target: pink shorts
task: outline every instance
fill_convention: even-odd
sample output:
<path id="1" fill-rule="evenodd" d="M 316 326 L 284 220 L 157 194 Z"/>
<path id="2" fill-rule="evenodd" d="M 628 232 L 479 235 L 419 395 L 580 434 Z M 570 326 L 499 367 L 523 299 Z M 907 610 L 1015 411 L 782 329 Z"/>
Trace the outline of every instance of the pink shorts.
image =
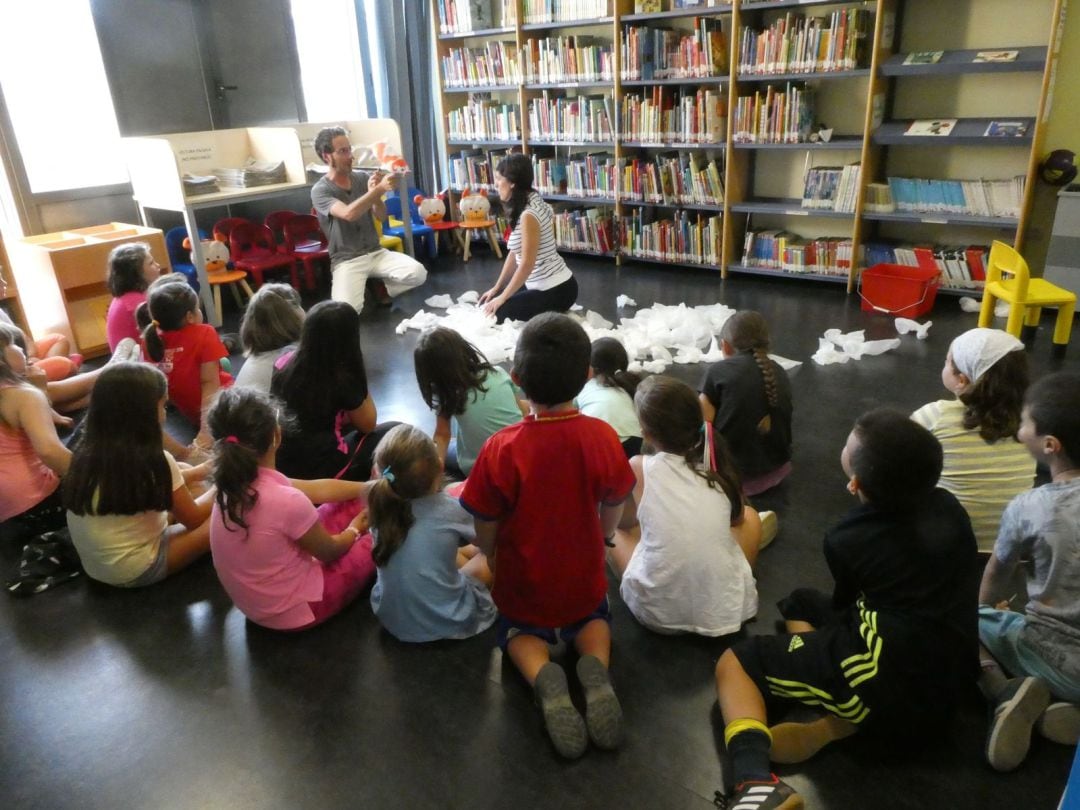
<path id="1" fill-rule="evenodd" d="M 323 595 L 321 600 L 308 603 L 314 617 L 312 622 L 296 629 L 306 629 L 320 624 L 338 613 L 358 597 L 374 580 L 376 569 L 372 556 L 372 537 L 370 533 L 366 533 L 358 538 L 349 551 L 335 561 L 323 564 Z"/>

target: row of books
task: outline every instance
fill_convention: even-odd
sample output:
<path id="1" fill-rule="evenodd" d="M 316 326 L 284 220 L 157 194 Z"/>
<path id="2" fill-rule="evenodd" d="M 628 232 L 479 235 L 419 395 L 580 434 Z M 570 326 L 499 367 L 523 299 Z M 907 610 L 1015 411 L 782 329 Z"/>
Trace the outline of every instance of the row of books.
<path id="1" fill-rule="evenodd" d="M 853 245 L 851 238 L 826 236 L 814 238 L 806 238 L 784 230 L 748 228 L 745 235 L 741 265 L 748 267 L 777 270 L 781 272 L 847 276 L 852 265 Z"/>
<path id="2" fill-rule="evenodd" d="M 540 141 L 611 142 L 614 137 L 612 98 L 606 95 L 595 96 L 553 97 L 545 90 L 542 97 L 528 102 L 528 119 L 530 139 Z"/>
<path id="3" fill-rule="evenodd" d="M 449 157 L 449 178 L 451 189 L 460 190 L 467 186 L 476 191 L 493 191 L 495 167 L 503 157 L 510 153 L 511 149 L 486 151 L 477 149 L 464 151 Z"/>
<path id="4" fill-rule="evenodd" d="M 620 197 L 628 200 L 673 205 L 683 204 L 698 205 L 722 205 L 724 200 L 723 170 L 716 160 L 702 161 L 698 156 L 687 153 L 678 153 L 671 155 L 659 155 L 652 161 L 634 159 L 626 162 L 623 167 Z"/>
<path id="5" fill-rule="evenodd" d="M 449 136 L 451 140 L 521 140 L 520 107 L 516 104 L 506 104 L 488 99 L 473 98 L 463 107 L 450 111 L 447 116 L 448 120 Z"/>
<path id="6" fill-rule="evenodd" d="M 728 54 L 727 41 L 720 18 L 695 18 L 692 32 L 679 31 L 663 28 L 630 25 L 624 31 L 622 37 L 622 78 L 626 80 L 640 80 L 690 78 L 727 75 L 728 69 Z"/>
<path id="7" fill-rule="evenodd" d="M 498 26 L 509 27 L 515 25 L 516 15 L 516 0 L 438 0 L 437 4 L 440 34 L 459 34 L 488 29 Z"/>
<path id="8" fill-rule="evenodd" d="M 532 24 L 556 22 L 567 22 L 600 18 L 611 16 L 610 0 L 523 0 L 524 24 Z"/>
<path id="9" fill-rule="evenodd" d="M 866 65 L 868 58 L 868 37 L 871 15 L 867 9 L 844 8 L 823 16 L 812 16 L 789 12 L 761 32 L 748 27 L 740 31 L 738 68 L 740 73 L 756 75 L 823 72 L 855 69 Z"/>
<path id="10" fill-rule="evenodd" d="M 841 167 L 814 167 L 808 170 L 804 182 L 804 189 L 801 204 L 803 208 L 850 213 L 854 212 L 860 179 L 861 169 L 859 162 Z"/>
<path id="11" fill-rule="evenodd" d="M 941 284 L 946 287 L 977 288 L 984 280 L 988 247 L 981 245 L 913 245 L 882 242 L 869 242 L 863 245 L 863 264 L 868 267 L 881 263 L 936 269 L 941 273 Z"/>
<path id="12" fill-rule="evenodd" d="M 479 87 L 520 84 L 522 76 L 517 46 L 512 42 L 488 41 L 485 46 L 466 48 L 454 48 L 440 59 L 440 63 L 444 86 L 450 88 Z"/>
<path id="13" fill-rule="evenodd" d="M 719 265 L 722 260 L 722 221 L 719 215 L 708 216 L 700 213 L 678 212 L 674 217 L 648 222 L 648 213 L 639 210 L 621 220 L 620 235 L 620 251 L 625 255 L 642 258 L 692 264 Z"/>
<path id="14" fill-rule="evenodd" d="M 652 143 L 723 143 L 726 138 L 727 121 L 725 95 L 714 88 L 676 88 L 654 86 L 649 94 L 626 94 L 622 98 L 620 132 L 625 140 Z"/>
<path id="15" fill-rule="evenodd" d="M 755 92 L 753 96 L 741 96 L 736 99 L 733 126 L 733 141 L 737 143 L 795 143 L 808 141 L 815 117 L 814 98 L 811 88 L 789 83 L 781 90 L 772 86 Z"/>
<path id="16" fill-rule="evenodd" d="M 610 210 L 587 208 L 588 209 L 558 211 L 554 213 L 553 221 L 556 243 L 559 247 L 575 250 L 591 251 L 607 253 L 612 251 L 615 244 L 613 222 Z"/>
<path id="17" fill-rule="evenodd" d="M 620 172 L 614 155 L 609 152 L 576 156 L 568 159 L 533 157 L 534 186 L 541 194 L 564 195 L 585 198 L 614 198 Z"/>
<path id="18" fill-rule="evenodd" d="M 570 82 L 610 81 L 614 78 L 614 56 L 611 42 L 598 41 L 596 37 L 571 35 L 528 40 L 526 44 L 527 57 L 526 68 L 526 81 L 545 83 Z"/>
<path id="19" fill-rule="evenodd" d="M 991 217 L 1019 217 L 1025 189 L 1025 175 L 1018 175 L 1010 179 L 994 180 L 970 179 L 964 180 L 888 177 L 888 184 L 896 209 L 902 212 L 929 213 L 947 213 Z"/>

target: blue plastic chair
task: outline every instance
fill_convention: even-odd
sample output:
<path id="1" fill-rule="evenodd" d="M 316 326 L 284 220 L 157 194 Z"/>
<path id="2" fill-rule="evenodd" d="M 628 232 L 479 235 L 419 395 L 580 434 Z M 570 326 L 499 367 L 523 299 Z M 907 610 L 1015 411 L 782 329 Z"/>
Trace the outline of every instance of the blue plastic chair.
<path id="1" fill-rule="evenodd" d="M 174 272 L 178 272 L 186 276 L 189 285 L 197 292 L 201 289 L 194 266 L 190 263 L 188 251 L 183 247 L 183 242 L 188 236 L 187 230 L 182 226 L 171 228 L 165 235 L 165 241 L 169 262 Z M 201 241 L 210 237 L 200 228 L 199 233 Z"/>
<path id="2" fill-rule="evenodd" d="M 416 194 L 423 193 L 416 189 L 410 188 L 408 192 L 409 196 L 409 205 L 414 245 L 418 239 L 424 238 L 427 248 L 427 253 L 430 258 L 437 257 L 438 248 L 434 230 L 420 217 L 418 209 L 413 200 Z M 388 214 L 400 220 L 402 219 L 400 199 L 397 194 L 391 194 L 386 198 L 385 203 Z M 383 234 L 389 236 L 395 236 L 404 239 L 405 231 L 404 226 L 391 226 L 384 223 Z"/>

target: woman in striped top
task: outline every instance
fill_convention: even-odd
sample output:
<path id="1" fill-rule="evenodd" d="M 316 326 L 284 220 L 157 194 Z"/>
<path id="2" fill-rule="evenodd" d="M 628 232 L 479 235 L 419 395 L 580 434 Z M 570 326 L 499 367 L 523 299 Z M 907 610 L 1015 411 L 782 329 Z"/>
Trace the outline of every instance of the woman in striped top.
<path id="1" fill-rule="evenodd" d="M 578 285 L 566 263 L 556 250 L 552 209 L 533 188 L 533 169 L 530 157 L 522 154 L 512 154 L 502 159 L 496 167 L 495 180 L 497 192 L 507 211 L 512 231 L 508 241 L 508 254 L 501 272 L 494 286 L 478 299 L 486 313 L 495 315 L 499 323 L 508 319 L 526 321 L 537 314 L 550 311 L 566 312 L 577 299 Z"/>
<path id="2" fill-rule="evenodd" d="M 951 492 L 968 512 L 981 552 L 992 552 L 1004 508 L 1018 493 L 1032 488 L 1036 463 L 1016 438 L 1024 394 L 1029 382 L 1028 362 L 1023 343 L 1002 330 L 977 328 L 961 334 L 951 344 L 942 372 L 943 385 L 956 396 L 956 400 L 941 400 L 924 405 L 912 415 L 912 419 L 928 429 L 941 442 L 944 453 L 944 464 L 939 486 Z"/>

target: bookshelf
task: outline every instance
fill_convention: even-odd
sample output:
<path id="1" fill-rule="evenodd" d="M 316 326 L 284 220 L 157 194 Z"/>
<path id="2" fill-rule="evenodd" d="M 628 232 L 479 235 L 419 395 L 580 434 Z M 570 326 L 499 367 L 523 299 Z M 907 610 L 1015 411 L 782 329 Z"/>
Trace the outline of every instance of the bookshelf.
<path id="1" fill-rule="evenodd" d="M 477 29 L 438 30 L 450 0 L 434 0 L 444 138 L 452 164 L 451 196 L 465 184 L 487 188 L 499 158 L 510 149 L 533 155 L 539 191 L 561 212 L 612 217 L 612 250 L 565 246 L 592 255 L 711 268 L 725 278 L 731 273 L 768 274 L 835 282 L 854 291 L 866 246 L 954 243 L 985 244 L 998 237 L 1022 249 L 1045 128 L 1066 0 L 963 0 L 944 4 L 936 0 L 661 0 L 659 11 L 646 12 L 640 0 L 604 0 L 586 17 L 582 0 L 491 0 L 492 14 Z M 893 193 L 889 178 L 918 178 L 954 183 L 983 179 L 1016 182 L 1016 197 L 1006 205 L 933 199 L 925 209 L 879 204 L 878 195 Z M 513 113 L 514 137 L 486 128 L 451 134 L 447 121 L 472 102 L 474 120 L 504 120 Z M 762 232 L 795 259 L 771 264 L 746 250 Z M 945 136 L 922 130 L 933 116 L 953 121 Z M 472 68 L 473 85 L 459 66 L 470 53 L 484 58 Z M 723 189 L 709 189 L 709 170 L 718 174 Z M 959 272 L 945 283 L 972 287 Z M 581 164 L 597 174 L 581 179 Z"/>

